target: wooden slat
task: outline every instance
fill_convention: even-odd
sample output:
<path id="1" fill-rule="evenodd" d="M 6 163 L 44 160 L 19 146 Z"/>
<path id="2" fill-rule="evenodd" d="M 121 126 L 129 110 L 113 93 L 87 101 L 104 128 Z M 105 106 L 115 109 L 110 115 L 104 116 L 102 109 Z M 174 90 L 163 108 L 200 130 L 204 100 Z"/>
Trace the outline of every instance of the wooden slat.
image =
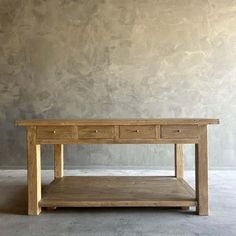
<path id="1" fill-rule="evenodd" d="M 141 177 L 133 176 L 67 176 L 60 179 L 55 180 L 48 186 L 44 192 L 40 205 L 44 207 L 80 207 L 123 206 L 167 206 L 196 206 L 195 193 L 190 193 L 184 182 L 172 177 L 157 177 L 143 176 Z"/>
<path id="2" fill-rule="evenodd" d="M 41 207 L 51 207 L 55 208 L 60 207 L 185 207 L 196 206 L 196 201 L 190 200 L 180 201 L 176 200 L 174 201 L 170 200 L 168 201 L 162 200 L 138 201 L 140 200 L 120 201 L 98 201 L 94 200 L 94 201 L 81 201 L 53 200 L 46 200 L 42 199 L 40 203 Z"/>
<path id="3" fill-rule="evenodd" d="M 183 148 L 183 144 L 175 144 L 175 174 L 176 178 L 183 178 L 184 172 L 184 159 Z"/>
<path id="4" fill-rule="evenodd" d="M 31 215 L 36 215 L 40 214 L 41 210 L 41 207 L 39 206 L 39 202 L 41 199 L 41 174 L 40 145 L 36 145 L 36 127 L 29 127 L 27 130 L 27 166 L 28 172 L 27 170 L 28 190 L 28 214 Z"/>
<path id="5" fill-rule="evenodd" d="M 67 120 L 20 120 L 16 121 L 16 125 L 23 126 L 52 126 L 59 125 L 63 126 L 68 125 L 179 125 L 183 124 L 200 125 L 215 124 L 219 124 L 219 119 L 185 119 L 187 118 L 179 119 L 166 119 L 162 118 L 164 119 L 95 119 Z"/>
<path id="6" fill-rule="evenodd" d="M 55 178 L 59 178 L 63 177 L 64 167 L 64 145 L 62 144 L 55 144 L 54 147 L 54 176 Z"/>
<path id="7" fill-rule="evenodd" d="M 178 143 L 193 144 L 198 143 L 198 139 L 121 139 L 117 138 L 109 139 L 94 139 L 90 138 L 92 139 L 58 139 L 60 140 L 53 139 L 55 140 L 49 139 L 42 139 L 37 140 L 37 143 L 40 144 L 61 144 L 59 143 L 68 144 L 169 144 Z"/>

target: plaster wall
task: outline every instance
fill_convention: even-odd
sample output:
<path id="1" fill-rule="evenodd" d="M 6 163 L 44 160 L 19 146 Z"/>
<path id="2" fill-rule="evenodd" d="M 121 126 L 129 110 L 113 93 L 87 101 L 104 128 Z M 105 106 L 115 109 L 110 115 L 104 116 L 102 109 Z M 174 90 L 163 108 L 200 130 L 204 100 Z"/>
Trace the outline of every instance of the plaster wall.
<path id="1" fill-rule="evenodd" d="M 26 166 L 25 134 L 22 128 L 15 127 L 14 123 L 16 119 L 53 118 L 128 118 L 199 117 L 220 118 L 222 125 L 209 127 L 209 164 L 211 168 L 236 168 L 236 54 L 236 1 L 230 0 L 80 0 L 0 0 L 0 168 L 17 168 Z M 65 148 L 66 167 L 76 167 L 139 168 L 168 168 L 173 166 L 173 147 L 169 145 L 70 145 Z M 42 152 L 42 161 L 45 168 L 53 164 L 51 147 L 45 146 Z M 186 169 L 194 166 L 193 147 L 186 147 Z"/>

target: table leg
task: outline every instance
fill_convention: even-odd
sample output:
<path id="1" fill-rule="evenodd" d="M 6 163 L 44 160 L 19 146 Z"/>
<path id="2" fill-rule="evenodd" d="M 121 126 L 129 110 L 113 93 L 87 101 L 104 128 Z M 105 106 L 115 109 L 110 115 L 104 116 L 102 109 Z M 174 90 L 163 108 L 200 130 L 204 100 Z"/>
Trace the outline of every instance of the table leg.
<path id="1" fill-rule="evenodd" d="M 27 166 L 28 170 L 27 174 L 28 188 L 28 215 L 39 215 L 41 211 L 41 207 L 40 207 L 39 203 L 41 199 L 41 164 L 40 149 L 40 145 L 36 144 L 36 127 L 29 127 L 27 131 Z"/>
<path id="2" fill-rule="evenodd" d="M 207 136 L 207 126 L 200 126 L 200 135 L 198 144 L 195 145 L 195 158 L 196 162 L 195 166 L 196 170 L 195 169 L 196 175 L 195 173 L 196 186 L 197 212 L 200 215 L 208 215 L 208 165 Z"/>
<path id="3" fill-rule="evenodd" d="M 184 145 L 182 144 L 175 144 L 175 177 L 178 178 L 183 178 L 184 174 Z M 184 207 L 181 207 L 183 211 L 184 210 L 188 210 L 191 208 L 188 206 Z"/>
<path id="4" fill-rule="evenodd" d="M 55 144 L 54 147 L 54 178 L 59 178 L 63 177 L 64 163 L 64 145 L 62 144 Z"/>
<path id="5" fill-rule="evenodd" d="M 175 144 L 175 177 L 178 178 L 183 178 L 184 172 L 184 159 L 183 148 L 183 144 Z"/>

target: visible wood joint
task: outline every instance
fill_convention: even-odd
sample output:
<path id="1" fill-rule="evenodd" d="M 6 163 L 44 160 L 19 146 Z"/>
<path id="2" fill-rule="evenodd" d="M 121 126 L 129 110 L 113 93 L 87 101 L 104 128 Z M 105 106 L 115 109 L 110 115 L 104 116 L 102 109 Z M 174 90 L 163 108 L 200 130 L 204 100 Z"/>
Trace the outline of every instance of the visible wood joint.
<path id="1" fill-rule="evenodd" d="M 160 139 L 161 134 L 159 133 L 161 133 L 160 129 L 160 125 L 156 125 L 156 139 Z"/>
<path id="2" fill-rule="evenodd" d="M 115 141 L 118 140 L 120 135 L 119 134 L 119 127 L 120 126 L 116 125 L 114 127 L 114 139 Z"/>

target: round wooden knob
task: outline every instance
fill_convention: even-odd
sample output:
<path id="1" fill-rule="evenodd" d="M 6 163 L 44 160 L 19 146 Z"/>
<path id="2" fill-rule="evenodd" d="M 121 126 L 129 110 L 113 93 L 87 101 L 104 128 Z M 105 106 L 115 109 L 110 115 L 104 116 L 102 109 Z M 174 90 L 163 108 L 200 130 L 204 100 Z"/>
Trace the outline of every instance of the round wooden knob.
<path id="1" fill-rule="evenodd" d="M 98 133 L 98 130 L 95 130 L 95 133 Z"/>
<path id="2" fill-rule="evenodd" d="M 53 134 L 57 134 L 56 133 L 55 129 L 54 131 L 52 131 Z"/>
<path id="3" fill-rule="evenodd" d="M 139 131 L 141 130 L 136 130 L 137 133 L 141 132 Z"/>

